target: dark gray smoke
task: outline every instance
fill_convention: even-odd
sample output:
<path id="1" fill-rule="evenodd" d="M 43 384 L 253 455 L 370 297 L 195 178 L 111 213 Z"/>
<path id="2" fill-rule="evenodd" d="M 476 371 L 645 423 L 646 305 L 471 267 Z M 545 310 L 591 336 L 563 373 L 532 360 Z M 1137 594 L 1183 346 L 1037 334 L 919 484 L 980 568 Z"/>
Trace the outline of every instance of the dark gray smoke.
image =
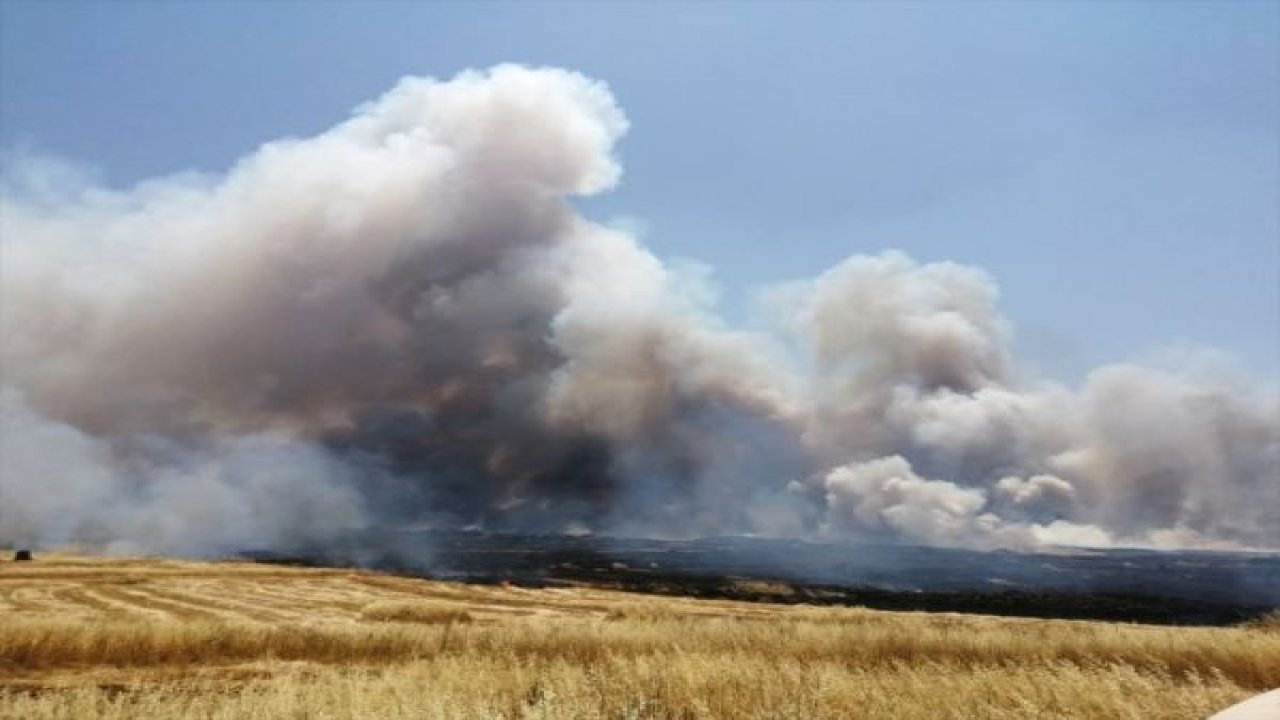
<path id="1" fill-rule="evenodd" d="M 940 544 L 1025 547 L 1044 543 L 1280 547 L 1280 395 L 1275 387 L 1193 358 L 1164 367 L 1114 366 L 1095 371 L 1079 390 L 1020 377 L 990 280 L 978 270 L 949 264 L 920 265 L 897 253 L 851 258 L 818 278 L 769 292 L 782 328 L 774 338 L 738 331 L 719 321 L 704 274 L 663 264 L 626 232 L 592 223 L 573 212 L 569 198 L 608 190 L 621 175 L 611 151 L 627 123 L 605 86 L 566 71 L 503 66 L 444 82 L 410 77 L 327 133 L 265 144 L 221 177 L 175 176 L 116 192 L 70 178 L 47 163 L 29 161 L 9 173 L 0 207 L 0 544 L 78 542 L 188 553 L 319 540 L 348 528 L 383 523 L 688 535 L 734 532 L 888 538 Z"/>

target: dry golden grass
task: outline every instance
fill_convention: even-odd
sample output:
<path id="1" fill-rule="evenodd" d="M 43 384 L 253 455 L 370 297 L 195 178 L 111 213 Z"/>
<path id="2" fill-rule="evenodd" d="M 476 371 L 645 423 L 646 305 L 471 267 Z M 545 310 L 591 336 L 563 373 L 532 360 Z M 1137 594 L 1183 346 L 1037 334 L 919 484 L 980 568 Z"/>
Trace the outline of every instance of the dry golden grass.
<path id="1" fill-rule="evenodd" d="M 361 613 L 361 619 L 376 621 L 428 624 L 441 624 L 470 623 L 474 618 L 467 610 L 434 603 L 414 602 L 377 602 L 365 607 Z"/>
<path id="2" fill-rule="evenodd" d="M 647 621 L 672 620 L 687 616 L 687 613 L 673 607 L 659 599 L 655 599 L 645 602 L 622 602 L 612 605 L 605 614 L 605 619 L 611 621 Z"/>
<path id="3" fill-rule="evenodd" d="M 654 598 L 587 589 L 532 590 L 510 587 L 470 586 L 343 570 L 282 568 L 258 565 L 42 555 L 32 564 L 0 563 L 0 718 L 731 718 L 1200 718 L 1256 692 L 1280 686 L 1280 636 L 1273 623 L 1241 628 L 1181 628 L 819 608 Z"/>

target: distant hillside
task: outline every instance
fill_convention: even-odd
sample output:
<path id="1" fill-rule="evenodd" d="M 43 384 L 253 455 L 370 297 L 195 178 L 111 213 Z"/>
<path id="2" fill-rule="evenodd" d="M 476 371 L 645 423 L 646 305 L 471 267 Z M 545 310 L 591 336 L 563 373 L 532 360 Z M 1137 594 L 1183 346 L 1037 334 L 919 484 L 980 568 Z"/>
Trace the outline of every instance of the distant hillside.
<path id="1" fill-rule="evenodd" d="M 1104 620 L 1184 625 L 1231 625 L 1260 615 L 1280 605 L 1280 553 L 1063 549 L 1057 552 L 1021 553 L 894 545 L 850 545 L 745 537 L 662 540 L 568 535 L 384 529 L 355 533 L 320 550 L 299 549 L 295 554 L 255 553 L 257 559 L 313 564 L 343 564 L 475 582 L 511 582 L 533 586 L 584 585 L 670 595 L 828 605 L 862 605 L 881 609 L 969 612 L 1031 617 Z"/>

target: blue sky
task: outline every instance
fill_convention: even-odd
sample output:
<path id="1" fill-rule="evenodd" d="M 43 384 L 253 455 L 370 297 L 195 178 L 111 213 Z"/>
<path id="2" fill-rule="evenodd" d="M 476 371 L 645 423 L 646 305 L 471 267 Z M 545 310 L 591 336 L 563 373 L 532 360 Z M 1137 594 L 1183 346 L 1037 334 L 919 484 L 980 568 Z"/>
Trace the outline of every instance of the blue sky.
<path id="1" fill-rule="evenodd" d="M 594 218 L 639 217 L 648 244 L 665 257 L 692 257 L 715 267 L 733 317 L 753 287 L 813 275 L 848 255 L 897 247 L 922 260 L 949 260 L 982 266 L 998 280 L 1022 357 L 1046 374 L 1073 380 L 1094 364 L 1139 357 L 1170 343 L 1200 343 L 1226 350 L 1263 377 L 1280 377 L 1280 3 L 705 3 L 491 4 L 236 2 L 38 3 L 7 0 L 0 4 L 0 148 L 59 155 L 92 166 L 113 186 L 191 168 L 217 172 L 265 140 L 322 130 L 408 73 L 447 77 L 463 69 L 510 61 L 572 68 L 608 82 L 633 124 L 620 149 L 627 175 L 616 192 L 581 203 Z"/>

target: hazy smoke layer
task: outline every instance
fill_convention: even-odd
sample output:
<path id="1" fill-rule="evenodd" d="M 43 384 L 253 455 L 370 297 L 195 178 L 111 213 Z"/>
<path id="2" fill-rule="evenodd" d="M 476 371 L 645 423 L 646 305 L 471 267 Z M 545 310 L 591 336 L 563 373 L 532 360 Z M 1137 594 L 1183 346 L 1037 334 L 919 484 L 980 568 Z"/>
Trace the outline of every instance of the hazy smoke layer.
<path id="1" fill-rule="evenodd" d="M 1021 378 L 1011 357 L 993 283 L 979 270 L 948 264 L 920 265 L 897 253 L 851 258 L 818 278 L 769 292 L 782 327 L 775 338 L 735 331 L 717 319 L 704 272 L 667 266 L 627 234 L 577 217 L 566 198 L 608 190 L 621 174 L 611 151 L 627 124 L 606 88 L 572 72 L 504 66 L 444 82 L 410 77 L 327 133 L 265 144 L 221 177 L 175 176 L 116 192 L 84 182 L 46 162 L 30 161 L 10 172 L 0 208 L 0 543 L 80 542 L 190 552 L 288 544 L 367 524 L 420 522 L 505 528 L 691 535 L 734 532 L 892 539 L 941 544 L 1031 546 L 1041 543 L 1280 546 L 1280 398 L 1275 387 L 1194 361 L 1154 369 L 1127 365 L 1099 369 L 1077 390 Z"/>

